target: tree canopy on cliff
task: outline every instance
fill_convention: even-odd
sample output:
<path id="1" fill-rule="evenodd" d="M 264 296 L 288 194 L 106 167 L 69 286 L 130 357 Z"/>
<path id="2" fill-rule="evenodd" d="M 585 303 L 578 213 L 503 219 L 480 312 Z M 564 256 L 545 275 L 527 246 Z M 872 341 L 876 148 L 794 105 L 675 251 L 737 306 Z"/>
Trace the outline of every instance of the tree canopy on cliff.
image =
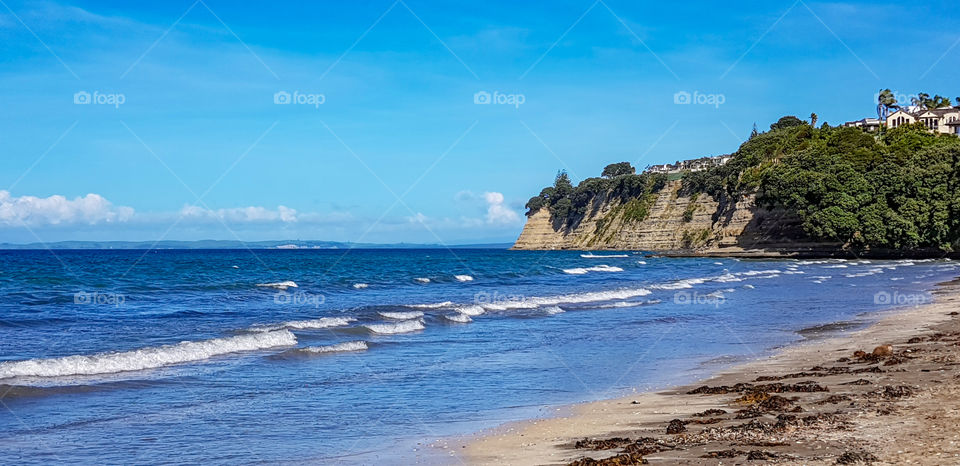
<path id="1" fill-rule="evenodd" d="M 634 174 L 634 168 L 627 161 L 606 166 L 601 177 L 586 178 L 574 188 L 567 173 L 561 170 L 555 178 L 554 185 L 544 188 L 539 195 L 530 198 L 526 205 L 528 217 L 543 208 L 548 208 L 555 228 L 574 225 L 583 218 L 594 203 L 600 203 L 617 199 L 624 203 L 662 189 L 666 182 L 666 176 L 661 174 Z"/>
<path id="2" fill-rule="evenodd" d="M 768 132 L 758 134 L 742 145 L 728 164 L 684 176 L 682 189 L 684 193 L 705 192 L 718 199 L 736 200 L 749 193 L 756 193 L 758 206 L 769 208 L 785 208 L 798 216 L 806 233 L 816 240 L 842 243 L 856 249 L 884 248 L 895 249 L 935 248 L 954 252 L 960 243 L 960 137 L 930 133 L 920 124 L 889 129 L 882 136 L 867 133 L 857 128 L 815 128 L 804 122 L 798 125 L 785 117 Z"/>

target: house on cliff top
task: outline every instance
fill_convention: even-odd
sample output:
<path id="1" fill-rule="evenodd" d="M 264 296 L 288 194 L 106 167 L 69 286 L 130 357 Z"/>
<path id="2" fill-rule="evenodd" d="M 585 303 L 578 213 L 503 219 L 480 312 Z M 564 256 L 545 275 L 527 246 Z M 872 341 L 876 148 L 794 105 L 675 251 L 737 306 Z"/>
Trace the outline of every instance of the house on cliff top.
<path id="1" fill-rule="evenodd" d="M 885 125 L 889 128 L 895 128 L 907 124 L 921 123 L 930 131 L 935 133 L 960 135 L 960 107 L 952 107 L 929 109 L 912 106 L 899 109 L 886 117 Z M 857 127 L 869 132 L 874 132 L 879 130 L 881 126 L 881 120 L 874 118 L 867 118 L 845 123 L 844 127 Z"/>

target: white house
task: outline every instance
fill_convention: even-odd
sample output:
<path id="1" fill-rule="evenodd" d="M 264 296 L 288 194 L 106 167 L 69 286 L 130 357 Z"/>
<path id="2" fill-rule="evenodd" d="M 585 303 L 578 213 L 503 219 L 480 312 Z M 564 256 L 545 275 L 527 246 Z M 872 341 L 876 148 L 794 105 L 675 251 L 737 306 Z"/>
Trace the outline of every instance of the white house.
<path id="1" fill-rule="evenodd" d="M 914 107 L 909 109 L 901 109 L 889 115 L 886 121 L 888 128 L 895 128 L 905 124 L 922 123 L 929 131 L 946 134 L 960 134 L 960 107 L 952 107 L 932 109 L 918 109 Z"/>

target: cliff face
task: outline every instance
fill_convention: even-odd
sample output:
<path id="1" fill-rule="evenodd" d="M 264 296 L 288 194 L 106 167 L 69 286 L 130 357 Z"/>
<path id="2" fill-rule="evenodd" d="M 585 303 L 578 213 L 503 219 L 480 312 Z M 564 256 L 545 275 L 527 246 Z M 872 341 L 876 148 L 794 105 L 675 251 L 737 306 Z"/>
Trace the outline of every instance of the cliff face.
<path id="1" fill-rule="evenodd" d="M 548 209 L 542 209 L 529 217 L 521 234 L 514 246 L 515 249 L 580 249 L 587 250 L 620 249 L 643 250 L 686 255 L 747 256 L 806 255 L 829 255 L 840 251 L 840 244 L 818 243 L 806 240 L 798 218 L 786 212 L 758 208 L 752 195 L 730 205 L 720 205 L 718 201 L 705 194 L 689 197 L 679 195 L 680 181 L 672 181 L 646 202 L 647 215 L 641 220 L 631 213 L 637 207 L 603 199 L 594 199 L 585 217 L 576 225 L 557 228 L 552 223 Z"/>

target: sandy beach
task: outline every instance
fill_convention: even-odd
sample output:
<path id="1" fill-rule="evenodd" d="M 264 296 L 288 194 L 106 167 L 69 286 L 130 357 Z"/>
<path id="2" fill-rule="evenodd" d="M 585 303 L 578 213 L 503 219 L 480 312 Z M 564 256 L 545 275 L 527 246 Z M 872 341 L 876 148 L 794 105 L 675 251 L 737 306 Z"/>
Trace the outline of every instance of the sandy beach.
<path id="1" fill-rule="evenodd" d="M 508 424 L 472 437 L 441 440 L 435 446 L 454 452 L 466 464 L 742 464 L 960 464 L 960 315 L 960 281 L 941 284 L 934 293 L 935 303 L 901 309 L 865 329 L 838 336 L 830 336 L 786 348 L 772 356 L 728 369 L 710 378 L 670 390 L 571 406 L 567 416 Z"/>

